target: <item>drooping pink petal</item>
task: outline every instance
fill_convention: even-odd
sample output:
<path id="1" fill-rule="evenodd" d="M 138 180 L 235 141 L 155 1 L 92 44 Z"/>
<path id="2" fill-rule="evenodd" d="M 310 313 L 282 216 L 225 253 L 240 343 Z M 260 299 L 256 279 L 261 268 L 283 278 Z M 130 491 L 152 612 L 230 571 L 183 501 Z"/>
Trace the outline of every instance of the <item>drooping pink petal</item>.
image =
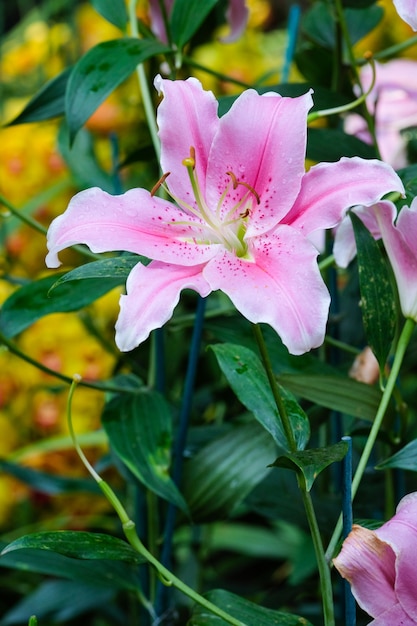
<path id="1" fill-rule="evenodd" d="M 190 155 L 190 148 L 194 147 L 196 159 L 195 173 L 204 193 L 208 157 L 210 149 L 219 121 L 217 114 L 218 103 L 211 91 L 203 91 L 201 83 L 196 78 L 190 78 L 185 81 L 176 81 L 166 80 L 157 75 L 155 82 L 155 86 L 164 96 L 158 108 L 157 119 L 161 144 L 161 168 L 163 172 L 170 172 L 167 184 L 172 193 L 177 197 L 195 207 L 195 201 L 192 192 L 188 172 L 182 161 Z"/>
<path id="2" fill-rule="evenodd" d="M 288 211 L 297 196 L 305 170 L 304 166 L 306 145 L 306 124 L 307 114 L 312 105 L 312 98 L 310 93 L 294 98 L 282 97 L 274 92 L 260 96 L 253 90 L 246 90 L 234 103 L 230 110 L 220 120 L 218 130 L 214 138 L 208 164 L 206 197 L 209 205 L 216 207 L 218 199 L 231 179 L 226 172 L 231 171 L 238 180 L 250 185 L 260 197 L 260 204 L 253 202 L 247 233 L 247 237 L 255 236 L 263 233 L 275 226 Z M 223 204 L 224 212 L 231 208 L 239 197 L 248 192 L 247 188 L 240 186 L 231 191 Z"/>
<path id="3" fill-rule="evenodd" d="M 390 166 L 378 160 L 366 160 L 359 157 L 343 158 L 335 163 L 322 163 L 311 168 L 303 178 L 301 190 L 290 213 L 285 218 L 285 222 L 299 229 L 307 236 L 314 230 L 332 228 L 339 224 L 347 209 L 356 205 L 370 205 L 380 200 L 383 195 L 393 191 L 404 193 L 404 188 L 400 179 Z"/>
<path id="4" fill-rule="evenodd" d="M 155 34 L 158 39 L 164 43 L 168 42 L 167 34 L 159 0 L 149 0 L 149 10 L 151 30 Z M 164 0 L 167 16 L 169 17 L 173 6 L 174 0 Z"/>
<path id="5" fill-rule="evenodd" d="M 346 268 L 356 255 L 356 243 L 351 218 L 346 214 L 336 231 L 333 248 L 333 252 L 336 262 L 339 267 Z M 397 212 L 395 205 L 388 201 L 382 201 L 369 207 L 354 207 L 352 210 L 360 219 L 376 240 L 381 238 L 380 226 L 377 217 L 378 206 L 389 215 L 391 215 L 390 222 L 392 223 L 395 219 Z"/>
<path id="6" fill-rule="evenodd" d="M 417 8 L 415 0 L 394 0 L 394 4 L 400 17 L 408 24 L 410 25 L 413 30 L 417 31 Z"/>
<path id="7" fill-rule="evenodd" d="M 385 207 L 378 207 L 377 215 L 382 239 L 396 279 L 402 312 L 404 316 L 417 320 L 417 255 L 415 245 L 417 234 L 417 201 L 415 198 L 410 207 L 402 207 L 395 226 L 392 222 L 392 213 Z"/>
<path id="8" fill-rule="evenodd" d="M 360 526 L 354 525 L 351 532 L 345 540 L 340 553 L 333 561 L 333 563 L 341 575 L 349 581 L 354 595 L 359 605 L 372 617 L 376 617 L 387 611 L 398 602 L 395 590 L 395 553 L 389 544 L 378 538 L 375 532 Z"/>
<path id="9" fill-rule="evenodd" d="M 122 295 L 120 301 L 120 313 L 116 325 L 116 344 L 121 351 L 130 351 L 141 343 L 146 340 L 152 330 L 162 327 L 172 316 L 174 310 L 179 301 L 181 290 L 188 288 L 195 290 L 203 297 L 207 296 L 211 291 L 210 287 L 202 275 L 202 266 L 186 267 L 166 264 L 156 261 L 147 266 L 139 264 L 134 267 L 128 278 L 126 287 L 127 295 Z"/>
<path id="10" fill-rule="evenodd" d="M 229 5 L 226 14 L 227 21 L 230 26 L 230 33 L 226 36 L 221 38 L 221 41 L 227 43 L 235 41 L 242 35 L 246 27 L 249 15 L 249 11 L 245 0 L 229 0 Z"/>
<path id="11" fill-rule="evenodd" d="M 417 493 L 411 493 L 402 499 L 397 508 L 395 516 L 381 527 L 375 531 L 377 537 L 391 546 L 396 555 L 396 568 L 395 591 L 399 602 L 408 616 L 412 619 L 413 624 L 417 624 Z"/>
<path id="12" fill-rule="evenodd" d="M 404 610 L 399 602 L 391 607 L 369 623 L 368 626 L 415 626 L 417 622 L 414 621 Z"/>
<path id="13" fill-rule="evenodd" d="M 316 263 L 317 251 L 311 243 L 295 230 L 286 226 L 280 226 L 272 235 L 256 238 L 252 243 L 253 262 L 239 258 L 227 251 L 220 253 L 208 263 L 202 274 L 213 290 L 220 289 L 226 293 L 243 316 L 253 323 L 266 323 L 276 330 L 285 345 L 292 354 L 302 354 L 322 344 L 324 337 L 330 299 L 328 292 L 322 280 Z"/>
<path id="14" fill-rule="evenodd" d="M 57 254 L 63 249 L 72 245 L 82 243 L 87 245 L 93 252 L 126 251 L 143 255 L 153 259 L 185 265 L 194 265 L 204 262 L 216 254 L 217 244 L 206 245 L 193 242 L 193 238 L 202 224 L 199 220 L 182 212 L 172 204 L 157 197 L 152 197 L 149 192 L 143 189 L 132 189 L 120 196 L 113 196 L 97 188 L 91 188 L 78 194 L 72 198 L 65 213 L 55 219 L 48 230 L 47 244 L 49 251 L 46 260 L 47 267 L 58 267 L 60 263 Z M 190 224 L 179 223 L 185 221 Z"/>

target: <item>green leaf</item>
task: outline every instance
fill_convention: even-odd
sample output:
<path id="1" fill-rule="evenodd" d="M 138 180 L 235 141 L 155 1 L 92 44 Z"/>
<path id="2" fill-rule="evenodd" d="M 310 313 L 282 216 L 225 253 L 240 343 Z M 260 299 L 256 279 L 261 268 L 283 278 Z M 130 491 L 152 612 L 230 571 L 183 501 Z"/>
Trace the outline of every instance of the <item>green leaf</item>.
<path id="1" fill-rule="evenodd" d="M 311 626 L 310 622 L 303 618 L 293 614 L 277 611 L 260 606 L 252 602 L 225 590 L 217 589 L 204 594 L 207 599 L 243 623 L 252 626 Z M 203 607 L 196 605 L 187 626 L 227 626 L 227 622 L 211 613 Z"/>
<path id="2" fill-rule="evenodd" d="M 187 506 L 181 494 L 172 480 L 169 473 L 171 458 L 172 428 L 172 416 L 169 406 L 161 395 L 153 391 L 145 391 L 134 396 L 115 396 L 105 407 L 102 418 L 103 426 L 116 453 L 130 470 L 146 487 L 186 512 Z"/>
<path id="3" fill-rule="evenodd" d="M 183 493 L 190 509 L 193 520 L 197 522 L 205 522 L 213 520 L 226 518 L 234 509 L 270 471 L 267 467 L 271 459 L 276 453 L 276 447 L 270 435 L 255 422 L 237 425 L 228 433 L 215 439 L 209 444 L 200 450 L 184 467 Z"/>
<path id="4" fill-rule="evenodd" d="M 122 561 L 139 564 L 146 561 L 123 540 L 105 534 L 80 531 L 55 531 L 51 532 L 45 531 L 24 536 L 7 545 L 2 551 L 2 555 L 21 549 L 35 549 L 52 552 L 77 559 L 98 560 L 111 560 Z"/>
<path id="5" fill-rule="evenodd" d="M 232 344 L 216 344 L 210 346 L 214 353 L 222 370 L 235 394 L 245 407 L 251 411 L 259 422 L 272 436 L 277 445 L 284 450 L 288 450 L 288 444 L 264 368 L 257 356 L 253 351 L 245 347 Z M 304 412 L 290 393 L 281 388 L 281 392 L 293 430 L 298 449 L 303 449 L 308 441 L 310 432 L 308 419 Z"/>
<path id="6" fill-rule="evenodd" d="M 290 390 L 297 396 L 308 400 L 326 408 L 344 413 L 359 418 L 373 421 L 381 399 L 381 391 L 375 387 L 362 383 L 350 378 L 336 375 L 296 374 L 282 374 L 277 377 L 279 382 L 286 388 Z"/>
<path id="7" fill-rule="evenodd" d="M 324 1 L 317 1 L 309 10 L 305 15 L 302 22 L 302 30 L 306 36 L 317 44 L 327 49 L 334 50 L 336 46 L 334 19 L 333 10 Z M 355 8 L 346 8 L 344 12 L 352 45 L 355 44 L 377 26 L 383 16 L 383 8 L 376 5 L 361 9 Z"/>
<path id="8" fill-rule="evenodd" d="M 135 592 L 140 585 L 136 563 L 104 559 L 98 560 L 82 560 L 69 557 L 51 551 L 31 548 L 21 548 L 0 556 L 0 566 L 25 571 L 35 572 L 51 576 L 82 582 L 86 584 L 114 589 L 129 589 Z"/>
<path id="9" fill-rule="evenodd" d="M 75 281 L 80 281 L 88 279 L 117 279 L 119 284 L 123 284 L 127 279 L 130 272 L 138 262 L 143 262 L 145 259 L 136 255 L 121 256 L 103 259 L 82 265 L 61 276 L 52 286 L 48 295 L 52 294 L 53 290 L 68 282 Z"/>
<path id="10" fill-rule="evenodd" d="M 5 460 L 0 460 L 0 469 L 5 472 L 11 475 L 28 485 L 33 489 L 40 493 L 51 495 L 66 493 L 87 492 L 92 493 L 101 494 L 101 490 L 92 479 L 73 478 L 49 474 L 45 472 L 38 471 L 25 466 L 9 462 Z"/>
<path id="11" fill-rule="evenodd" d="M 343 157 L 348 157 L 359 156 L 367 159 L 376 158 L 375 148 L 352 135 L 349 135 L 338 129 L 324 128 L 308 128 L 307 151 L 307 158 L 316 161 L 336 161 Z"/>
<path id="12" fill-rule="evenodd" d="M 79 624 L 89 622 L 79 617 L 88 611 L 92 615 L 103 606 L 108 605 L 113 599 L 116 592 L 111 589 L 105 589 L 97 586 L 73 581 L 54 580 L 41 583 L 32 593 L 28 593 L 15 605 L 2 616 L 1 625 L 6 626 L 26 623 L 29 615 L 35 612 L 41 623 L 56 624 L 70 623 L 72 619 Z M 38 623 L 31 617 L 28 626 L 34 626 Z M 78 618 L 78 622 L 73 618 Z"/>
<path id="13" fill-rule="evenodd" d="M 97 12 L 108 21 L 123 31 L 127 28 L 128 16 L 124 0 L 92 0 L 92 5 Z"/>
<path id="14" fill-rule="evenodd" d="M 64 104 L 65 98 L 65 91 L 72 68 L 66 68 L 63 72 L 46 83 L 42 88 L 26 105 L 20 114 L 8 124 L 8 126 L 45 120 L 60 116 L 64 114 L 65 108 Z"/>
<path id="15" fill-rule="evenodd" d="M 71 142 L 78 131 L 110 93 L 132 74 L 137 65 L 154 56 L 170 52 L 169 48 L 157 41 L 132 38 L 122 38 L 120 39 L 103 42 L 90 49 L 77 63 L 74 67 L 68 82 L 65 101 L 65 108 Z"/>
<path id="16" fill-rule="evenodd" d="M 368 343 L 376 357 L 381 371 L 384 369 L 395 333 L 397 317 L 396 312 L 396 301 L 392 286 L 388 267 L 379 244 L 373 237 L 353 210 L 350 214 L 355 235 L 361 297 L 361 305 L 364 327 Z"/>
<path id="17" fill-rule="evenodd" d="M 218 0 L 205 0 L 205 3 L 200 0 L 176 0 L 173 7 L 170 22 L 172 39 L 180 51 L 187 42 L 188 42 L 198 29 L 212 9 L 217 4 Z"/>
<path id="18" fill-rule="evenodd" d="M 297 472 L 301 471 L 305 480 L 306 487 L 309 492 L 316 478 L 326 467 L 335 462 L 341 461 L 347 453 L 348 447 L 348 443 L 343 441 L 324 448 L 312 449 L 282 455 L 276 459 L 272 466 L 277 467 L 281 467 L 294 470 Z"/>
<path id="19" fill-rule="evenodd" d="M 23 286 L 15 292 L 4 302 L 0 311 L 0 331 L 8 338 L 12 338 L 30 326 L 39 319 L 51 313 L 76 311 L 91 303 L 115 287 L 124 282 L 118 277 L 106 279 L 89 279 L 85 281 L 66 283 L 60 286 L 54 293 L 52 297 L 47 296 L 51 288 L 57 281 L 57 277 L 64 275 L 55 273 L 51 275 Z"/>
<path id="20" fill-rule="evenodd" d="M 414 439 L 393 455 L 376 465 L 376 469 L 380 469 L 395 468 L 413 471 L 417 471 L 417 439 Z"/>

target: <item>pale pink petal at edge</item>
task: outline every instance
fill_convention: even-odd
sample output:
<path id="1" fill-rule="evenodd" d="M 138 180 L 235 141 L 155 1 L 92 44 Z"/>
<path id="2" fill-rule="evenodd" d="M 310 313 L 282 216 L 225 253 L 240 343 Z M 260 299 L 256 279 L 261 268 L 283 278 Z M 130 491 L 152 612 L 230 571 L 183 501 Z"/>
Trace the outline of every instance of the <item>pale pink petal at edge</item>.
<path id="1" fill-rule="evenodd" d="M 394 4 L 400 17 L 413 28 L 413 30 L 417 31 L 417 9 L 416 5 L 415 0 L 394 0 Z"/>
<path id="2" fill-rule="evenodd" d="M 203 277 L 201 271 L 203 266 L 185 267 L 170 265 L 158 262 L 153 262 L 148 266 L 136 265 L 131 272 L 127 281 L 127 295 L 122 295 L 120 301 L 120 312 L 116 325 L 116 344 L 121 351 L 130 351 L 142 342 L 146 340 L 152 330 L 162 327 L 172 316 L 174 310 L 179 301 L 181 290 L 188 288 L 196 291 L 203 297 L 207 296 L 211 290 L 208 284 Z"/>
<path id="3" fill-rule="evenodd" d="M 331 228 L 337 225 L 343 217 L 346 210 L 355 205 L 371 205 L 381 199 L 385 194 L 396 191 L 404 194 L 404 187 L 399 177 L 389 165 L 377 160 L 366 160 L 359 157 L 344 158 L 334 163 L 322 163 L 312 167 L 303 179 L 300 193 L 289 215 L 285 218 L 285 222 L 301 230 L 306 236 L 315 230 Z"/>
<path id="4" fill-rule="evenodd" d="M 201 83 L 196 78 L 190 78 L 185 81 L 172 81 L 156 76 L 155 81 L 155 86 L 164 96 L 157 110 L 157 119 L 161 144 L 161 166 L 163 173 L 171 172 L 166 182 L 172 193 L 178 198 L 194 205 L 194 198 L 187 169 L 183 164 L 183 159 L 190 157 L 190 148 L 194 147 L 196 156 L 195 174 L 204 191 L 208 157 L 212 141 L 218 126 L 219 120 L 217 114 L 218 103 L 212 92 L 203 90 Z"/>
<path id="5" fill-rule="evenodd" d="M 218 246 L 192 243 L 193 235 L 201 223 L 198 219 L 184 214 L 174 205 L 157 197 L 152 197 L 149 192 L 143 189 L 132 189 L 121 195 L 113 196 L 97 188 L 91 188 L 78 194 L 72 198 L 66 211 L 53 221 L 48 231 L 47 242 L 49 253 L 46 258 L 47 267 L 58 267 L 60 263 L 57 255 L 63 249 L 75 244 L 85 243 L 93 252 L 126 251 L 146 256 L 153 259 L 184 265 L 193 265 L 202 263 L 215 255 Z M 191 224 L 179 224 L 185 219 Z"/>
<path id="6" fill-rule="evenodd" d="M 274 235 L 261 237 L 255 240 L 252 252 L 256 262 L 245 261 L 226 251 L 217 256 L 206 265 L 203 274 L 213 290 L 220 289 L 228 295 L 241 314 L 253 323 L 267 323 L 274 329 L 292 354 L 302 354 L 322 344 L 324 337 L 330 299 L 328 292 L 318 270 L 316 259 L 317 251 L 311 243 L 293 229 L 285 226 L 278 228 Z"/>
<path id="7" fill-rule="evenodd" d="M 410 622 L 417 624 L 417 493 L 411 493 L 403 498 L 397 508 L 396 515 L 380 528 L 375 531 L 376 535 L 382 540 L 390 544 L 396 554 L 396 575 L 395 590 L 399 602 L 409 617 L 414 621 Z"/>
<path id="8" fill-rule="evenodd" d="M 392 223 L 389 213 L 381 209 L 377 212 L 382 238 L 395 276 L 403 315 L 417 320 L 417 255 L 415 249 L 415 244 L 412 240 L 412 233 L 417 234 L 417 202 L 413 201 L 412 208 L 405 207 L 401 210 L 396 227 Z"/>
<path id="9" fill-rule="evenodd" d="M 249 10 L 246 4 L 246 0 L 229 0 L 229 5 L 226 13 L 226 17 L 230 27 L 230 33 L 226 36 L 221 38 L 222 41 L 226 43 L 235 41 L 242 35 L 246 27 L 249 14 Z"/>
<path id="10" fill-rule="evenodd" d="M 312 98 L 310 93 L 294 98 L 281 97 L 273 92 L 260 96 L 253 90 L 248 90 L 239 96 L 230 109 L 220 120 L 218 130 L 214 138 L 208 164 L 206 198 L 210 206 L 215 208 L 220 196 L 231 179 L 227 172 L 231 171 L 237 179 L 252 187 L 260 199 L 259 205 L 252 194 L 253 203 L 246 236 L 250 237 L 266 232 L 276 225 L 292 206 L 299 192 L 305 172 L 305 154 L 306 148 L 307 114 L 312 105 Z M 239 197 L 248 192 L 247 188 L 239 185 L 236 190 L 231 191 L 224 204 L 224 210 L 230 209 Z"/>
<path id="11" fill-rule="evenodd" d="M 395 555 L 390 545 L 379 539 L 374 532 L 354 524 L 352 531 L 344 541 L 341 552 L 333 561 L 335 566 L 342 576 L 351 583 L 352 591 L 359 605 L 372 617 L 376 617 L 388 610 L 398 602 L 394 588 L 395 582 Z"/>
<path id="12" fill-rule="evenodd" d="M 335 260 L 338 266 L 344 268 L 351 262 L 356 255 L 356 243 L 351 219 L 348 213 L 343 219 L 336 231 L 333 249 Z M 387 200 L 368 207 L 361 206 L 351 209 L 360 219 L 376 240 L 381 239 L 381 234 L 376 212 L 380 206 L 390 217 L 391 224 L 394 220 L 397 213 L 395 205 Z"/>

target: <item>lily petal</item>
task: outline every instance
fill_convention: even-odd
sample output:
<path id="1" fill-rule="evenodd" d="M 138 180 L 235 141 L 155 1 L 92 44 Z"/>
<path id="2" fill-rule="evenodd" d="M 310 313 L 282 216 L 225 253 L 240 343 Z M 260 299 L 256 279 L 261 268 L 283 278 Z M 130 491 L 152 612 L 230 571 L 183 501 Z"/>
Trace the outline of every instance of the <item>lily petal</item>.
<path id="1" fill-rule="evenodd" d="M 380 615 L 374 620 L 367 625 L 369 626 L 416 626 L 417 622 L 412 619 L 404 610 L 400 603 L 397 603 L 386 611 Z"/>
<path id="2" fill-rule="evenodd" d="M 276 230 L 273 235 L 257 238 L 252 245 L 253 262 L 241 259 L 226 251 L 218 255 L 208 263 L 203 272 L 205 278 L 213 290 L 220 289 L 227 294 L 239 311 L 252 323 L 266 323 L 276 330 L 285 345 L 292 354 L 302 354 L 322 344 L 324 337 L 330 299 L 328 292 L 322 280 L 316 263 L 317 251 L 311 243 L 295 230 L 284 225 Z"/>
<path id="3" fill-rule="evenodd" d="M 225 37 L 220 38 L 225 43 L 235 42 L 243 33 L 246 27 L 249 15 L 249 10 L 246 4 L 245 0 L 229 0 L 229 5 L 226 14 L 226 19 L 230 26 L 230 33 Z"/>
<path id="4" fill-rule="evenodd" d="M 346 268 L 356 255 L 356 245 L 352 222 L 348 214 L 346 215 L 336 230 L 335 238 L 333 248 L 333 252 L 337 265 L 342 268 Z M 387 214 L 389 220 L 391 224 L 395 219 L 397 212 L 395 205 L 388 201 L 382 201 L 370 207 L 354 207 L 352 210 L 360 219 L 376 240 L 381 239 L 381 231 L 377 216 L 377 212 L 380 210 Z"/>
<path id="5" fill-rule="evenodd" d="M 389 543 L 396 555 L 396 572 L 395 591 L 399 602 L 408 616 L 413 619 L 410 623 L 417 624 L 417 605 L 416 592 L 417 570 L 417 493 L 411 493 L 401 500 L 394 517 L 374 532 L 380 540 Z"/>
<path id="6" fill-rule="evenodd" d="M 303 178 L 301 190 L 289 215 L 285 218 L 285 222 L 299 229 L 307 236 L 314 230 L 332 228 L 339 224 L 346 210 L 355 205 L 370 205 L 375 203 L 388 193 L 394 191 L 404 194 L 404 188 L 400 179 L 391 166 L 377 160 L 366 160 L 359 157 L 343 158 L 339 161 L 334 163 L 322 163 L 311 168 Z"/>
<path id="7" fill-rule="evenodd" d="M 394 226 L 391 212 L 383 207 L 378 207 L 377 214 L 381 235 L 396 279 L 402 312 L 404 316 L 417 320 L 417 255 L 415 249 L 415 243 L 417 236 L 417 201 L 415 198 L 410 207 L 403 207 Z"/>
<path id="8" fill-rule="evenodd" d="M 400 17 L 408 24 L 410 25 L 413 30 L 417 31 L 417 9 L 416 5 L 415 0 L 394 0 L 394 4 Z"/>
<path id="9" fill-rule="evenodd" d="M 207 296 L 211 291 L 210 287 L 202 275 L 202 266 L 186 267 L 166 264 L 156 261 L 147 266 L 140 264 L 136 265 L 130 273 L 126 285 L 127 295 L 122 295 L 120 301 L 120 313 L 116 325 L 116 344 L 121 351 L 130 351 L 148 338 L 151 331 L 161 327 L 171 318 L 174 310 L 179 301 L 181 290 L 188 288 L 195 290 L 203 297 Z"/>
<path id="10" fill-rule="evenodd" d="M 184 213 L 171 203 L 152 196 L 145 189 L 132 189 L 120 196 L 113 196 L 95 187 L 79 193 L 72 198 L 65 213 L 55 219 L 48 230 L 47 244 L 49 251 L 46 260 L 47 267 L 59 267 L 58 253 L 65 248 L 80 243 L 86 244 L 94 253 L 123 250 L 142 255 L 158 260 L 185 265 L 196 265 L 213 257 L 216 253 L 218 245 L 214 244 L 207 245 L 194 243 L 193 239 L 199 231 L 202 223 L 196 218 Z"/>
<path id="11" fill-rule="evenodd" d="M 377 617 L 398 603 L 394 588 L 395 582 L 395 553 L 389 544 L 379 538 L 373 531 L 357 525 L 353 525 L 352 531 L 345 540 L 341 551 L 333 562 L 339 573 L 351 583 L 353 593 L 360 606 L 372 617 Z"/>
<path id="12" fill-rule="evenodd" d="M 209 206 L 216 206 L 220 196 L 230 180 L 226 172 L 232 171 L 236 178 L 253 188 L 260 198 L 259 206 L 254 201 L 247 230 L 247 237 L 261 234 L 273 228 L 288 211 L 297 197 L 305 171 L 306 129 L 307 114 L 312 105 L 311 92 L 296 98 L 283 97 L 275 93 L 267 93 L 260 97 L 254 90 L 248 90 L 239 96 L 230 109 L 220 120 L 218 131 L 214 138 L 208 162 L 206 195 Z M 224 201 L 223 205 L 225 212 L 233 206 L 238 198 L 248 191 L 245 187 L 238 186 Z"/>
<path id="13" fill-rule="evenodd" d="M 195 148 L 195 173 L 204 194 L 208 157 L 211 145 L 220 120 L 217 115 L 218 104 L 212 92 L 203 90 L 201 83 L 196 78 L 190 78 L 185 81 L 172 81 L 156 76 L 154 83 L 156 88 L 164 97 L 158 108 L 157 119 L 161 144 L 161 167 L 163 172 L 170 172 L 167 184 L 172 193 L 178 198 L 195 206 L 195 201 L 191 191 L 190 181 L 187 169 L 183 164 L 183 159 L 190 157 L 190 147 Z"/>

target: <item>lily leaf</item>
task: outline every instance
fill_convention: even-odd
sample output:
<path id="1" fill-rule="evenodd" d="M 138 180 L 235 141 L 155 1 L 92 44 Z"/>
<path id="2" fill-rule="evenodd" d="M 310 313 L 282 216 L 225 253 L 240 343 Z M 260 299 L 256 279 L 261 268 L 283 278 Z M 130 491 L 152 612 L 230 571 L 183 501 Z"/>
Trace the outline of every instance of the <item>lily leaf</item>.
<path id="1" fill-rule="evenodd" d="M 174 504 L 187 513 L 187 506 L 181 494 L 172 480 L 169 473 L 171 458 L 172 428 L 172 418 L 170 408 L 162 396 L 156 392 L 150 391 L 146 391 L 133 395 L 116 395 L 105 407 L 102 418 L 103 426 L 114 450 L 123 462 L 136 477 L 147 487 L 161 497 Z"/>
<path id="2" fill-rule="evenodd" d="M 25 285 L 13 293 L 3 304 L 0 311 L 0 331 L 8 338 L 12 338 L 46 315 L 58 312 L 70 312 L 79 310 L 93 302 L 115 287 L 125 282 L 119 277 L 105 279 L 99 278 L 62 284 L 53 296 L 49 297 L 50 290 L 64 274 L 55 273 Z"/>
<path id="3" fill-rule="evenodd" d="M 231 387 L 243 405 L 251 411 L 259 422 L 272 436 L 277 445 L 284 450 L 288 450 L 288 444 L 264 368 L 255 353 L 248 348 L 231 344 L 216 344 L 211 346 L 220 366 Z M 290 393 L 281 388 L 281 392 L 293 430 L 298 449 L 303 449 L 308 441 L 310 432 L 308 419 L 304 412 Z"/>
<path id="4" fill-rule="evenodd" d="M 111 92 L 133 73 L 137 65 L 154 56 L 170 52 L 169 48 L 157 41 L 127 37 L 119 39 L 102 42 L 89 50 L 77 63 L 74 67 L 68 82 L 65 103 L 65 108 L 71 142 L 77 132 Z"/>
<path id="5" fill-rule="evenodd" d="M 199 451 L 184 467 L 183 493 L 186 499 L 194 521 L 203 522 L 226 518 L 233 510 L 271 470 L 267 469 L 270 459 L 276 455 L 276 447 L 271 436 L 255 421 L 250 423 L 240 424 L 224 435 L 218 437 Z"/>
<path id="6" fill-rule="evenodd" d="M 138 564 L 146 561 L 124 541 L 110 535 L 80 531 L 57 531 L 49 532 L 45 531 L 24 536 L 7 545 L 2 551 L 2 555 L 18 550 L 31 548 L 41 550 L 46 550 L 76 559 L 99 560 L 103 559 L 108 560 L 124 561 Z"/>
<path id="7" fill-rule="evenodd" d="M 252 626 L 311 626 L 311 623 L 305 619 L 296 615 L 259 606 L 252 602 L 225 590 L 217 589 L 204 594 L 206 598 L 244 624 Z M 188 626 L 227 626 L 227 622 L 221 618 L 211 613 L 203 607 L 196 605 L 191 618 L 188 623 Z"/>
<path id="8" fill-rule="evenodd" d="M 328 466 L 333 463 L 342 460 L 346 454 L 348 449 L 348 443 L 343 441 L 330 446 L 323 448 L 305 450 L 284 455 L 278 457 L 272 465 L 274 467 L 281 467 L 294 470 L 298 472 L 300 469 L 304 478 L 307 490 L 309 491 L 318 475 Z"/>
<path id="9" fill-rule="evenodd" d="M 376 469 L 380 469 L 395 468 L 413 471 L 417 471 L 417 439 L 414 439 L 393 455 L 376 465 Z"/>
<path id="10" fill-rule="evenodd" d="M 388 267 L 378 243 L 354 212 L 350 212 L 356 241 L 362 312 L 365 331 L 369 345 L 376 357 L 381 371 L 384 369 L 395 333 L 396 325 L 396 301 L 392 286 Z"/>

